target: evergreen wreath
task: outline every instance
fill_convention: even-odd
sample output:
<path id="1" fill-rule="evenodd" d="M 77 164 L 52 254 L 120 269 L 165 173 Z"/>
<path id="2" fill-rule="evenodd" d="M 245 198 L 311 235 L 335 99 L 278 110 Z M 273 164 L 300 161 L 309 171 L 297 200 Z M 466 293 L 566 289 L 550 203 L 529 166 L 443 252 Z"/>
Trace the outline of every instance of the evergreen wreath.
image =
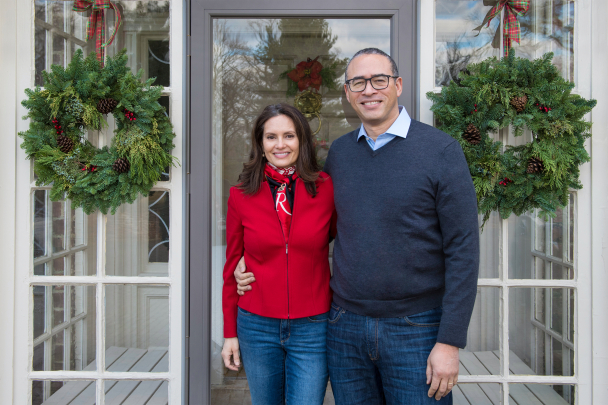
<path id="1" fill-rule="evenodd" d="M 50 72 L 43 72 L 44 88 L 26 89 L 27 98 L 21 104 L 30 111 L 23 119 L 31 119 L 29 129 L 19 134 L 24 140 L 21 146 L 26 152 L 28 159 L 33 159 L 37 186 L 53 185 L 49 196 L 54 201 L 69 197 L 73 208 L 80 207 L 88 214 L 97 209 L 106 214 L 110 208 L 113 215 L 118 207 L 125 202 L 132 203 L 139 194 L 146 196 L 168 166 L 175 165 L 176 160 L 170 153 L 175 135 L 171 124 L 158 100 L 161 96 L 162 86 L 153 86 L 154 78 L 141 82 L 143 71 L 134 76 L 127 65 L 126 49 L 107 61 L 104 68 L 92 53 L 84 60 L 82 50 L 77 50 L 67 68 L 53 64 Z M 111 145 L 98 149 L 85 137 L 86 131 L 102 129 L 108 125 L 103 116 L 111 112 L 115 118 L 116 130 Z"/>
<path id="2" fill-rule="evenodd" d="M 429 92 L 426 96 L 434 103 L 432 109 L 438 122 L 438 128 L 455 138 L 462 146 L 476 190 L 479 210 L 486 222 L 492 211 L 497 211 L 504 220 L 514 213 L 518 215 L 539 207 L 543 216 L 555 216 L 555 209 L 568 205 L 569 189 L 582 189 L 579 179 L 579 166 L 590 159 L 584 147 L 585 140 L 591 136 L 590 129 L 592 124 L 582 119 L 596 104 L 596 100 L 588 100 L 571 93 L 574 84 L 563 79 L 556 67 L 552 63 L 553 53 L 548 53 L 539 59 L 531 60 L 515 57 L 511 51 L 508 56 L 500 60 L 494 57 L 481 62 L 467 66 L 468 71 L 461 72 L 458 81 L 453 81 L 439 93 Z M 515 136 L 522 136 L 525 127 L 532 131 L 533 141 L 519 146 L 504 146 L 489 135 L 509 126 L 513 128 Z"/>

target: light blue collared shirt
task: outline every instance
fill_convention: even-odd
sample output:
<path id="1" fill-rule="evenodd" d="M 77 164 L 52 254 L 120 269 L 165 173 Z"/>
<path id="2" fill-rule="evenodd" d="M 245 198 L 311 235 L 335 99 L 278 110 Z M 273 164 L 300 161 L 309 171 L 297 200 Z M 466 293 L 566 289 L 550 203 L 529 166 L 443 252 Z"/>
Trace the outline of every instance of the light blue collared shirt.
<path id="1" fill-rule="evenodd" d="M 363 125 L 361 125 L 357 140 L 357 141 L 363 136 L 365 137 L 369 145 L 374 151 L 377 150 L 395 138 L 396 136 L 406 138 L 411 124 L 411 119 L 405 108 L 403 106 L 399 106 L 399 116 L 387 131 L 377 137 L 376 141 L 369 137 L 366 132 Z"/>

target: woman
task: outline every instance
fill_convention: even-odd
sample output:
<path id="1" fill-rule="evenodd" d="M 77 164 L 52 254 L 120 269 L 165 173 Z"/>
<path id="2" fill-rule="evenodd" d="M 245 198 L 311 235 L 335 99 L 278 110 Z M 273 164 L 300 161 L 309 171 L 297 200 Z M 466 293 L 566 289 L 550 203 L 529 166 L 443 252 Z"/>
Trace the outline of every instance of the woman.
<path id="1" fill-rule="evenodd" d="M 224 334 L 225 340 L 222 355 L 227 368 L 237 370 L 240 365 L 239 347 L 245 364 L 253 404 L 322 404 L 328 379 L 326 355 L 326 329 L 331 300 L 328 248 L 334 205 L 332 180 L 319 169 L 310 128 L 306 119 L 296 108 L 285 104 L 267 106 L 256 121 L 252 133 L 250 158 L 239 178 L 239 184 L 230 190 L 226 226 L 227 248 L 223 292 Z M 257 276 L 250 292 L 239 298 L 233 271 L 243 254 L 249 270 Z"/>

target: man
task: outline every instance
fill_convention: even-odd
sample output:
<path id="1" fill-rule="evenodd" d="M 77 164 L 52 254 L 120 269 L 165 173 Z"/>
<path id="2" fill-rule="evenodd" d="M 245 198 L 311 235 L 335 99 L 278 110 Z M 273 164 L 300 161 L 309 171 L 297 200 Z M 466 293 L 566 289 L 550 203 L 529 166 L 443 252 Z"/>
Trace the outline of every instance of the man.
<path id="1" fill-rule="evenodd" d="M 396 102 L 402 91 L 402 82 L 393 58 L 378 49 L 368 48 L 356 53 L 347 65 L 344 89 L 348 100 L 361 120 L 362 127 L 333 141 L 324 169 L 332 177 L 337 215 L 337 233 L 334 246 L 332 288 L 334 297 L 329 317 L 327 344 L 330 379 L 337 404 L 405 404 L 452 403 L 451 390 L 457 382 L 459 363 L 458 350 L 466 345 L 467 330 L 475 299 L 479 259 L 479 238 L 475 192 L 464 155 L 458 142 L 439 130 L 411 119 L 405 109 Z M 241 291 L 246 291 L 253 275 L 237 268 L 235 272 Z"/>

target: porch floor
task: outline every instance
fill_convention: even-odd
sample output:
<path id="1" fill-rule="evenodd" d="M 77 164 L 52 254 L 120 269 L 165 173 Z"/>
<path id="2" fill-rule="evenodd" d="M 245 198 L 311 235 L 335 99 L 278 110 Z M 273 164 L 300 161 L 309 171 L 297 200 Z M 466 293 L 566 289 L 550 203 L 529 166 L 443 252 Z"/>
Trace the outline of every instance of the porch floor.
<path id="1" fill-rule="evenodd" d="M 105 381 L 106 400 L 106 405 L 168 405 L 167 381 Z M 130 348 L 110 347 L 106 352 L 106 362 L 109 371 L 166 372 L 168 368 L 167 350 L 150 350 Z M 251 400 L 245 372 L 242 368 L 238 373 L 231 371 L 227 372 L 222 385 L 212 385 L 211 405 L 249 405 Z M 516 384 L 510 386 L 510 405 L 569 405 L 566 401 L 548 385 L 530 384 Z M 498 384 L 470 384 L 458 384 L 453 391 L 454 405 L 500 405 L 500 388 Z M 62 405 L 95 404 L 95 382 L 76 381 L 67 383 L 44 402 L 43 405 Z M 499 375 L 499 359 L 497 351 L 474 352 L 460 351 L 460 375 Z M 510 356 L 510 369 L 512 373 L 530 375 L 535 373 L 511 351 Z M 335 405 L 331 387 L 328 383 L 324 405 Z M 93 362 L 86 367 L 85 371 L 95 370 L 97 364 Z"/>

